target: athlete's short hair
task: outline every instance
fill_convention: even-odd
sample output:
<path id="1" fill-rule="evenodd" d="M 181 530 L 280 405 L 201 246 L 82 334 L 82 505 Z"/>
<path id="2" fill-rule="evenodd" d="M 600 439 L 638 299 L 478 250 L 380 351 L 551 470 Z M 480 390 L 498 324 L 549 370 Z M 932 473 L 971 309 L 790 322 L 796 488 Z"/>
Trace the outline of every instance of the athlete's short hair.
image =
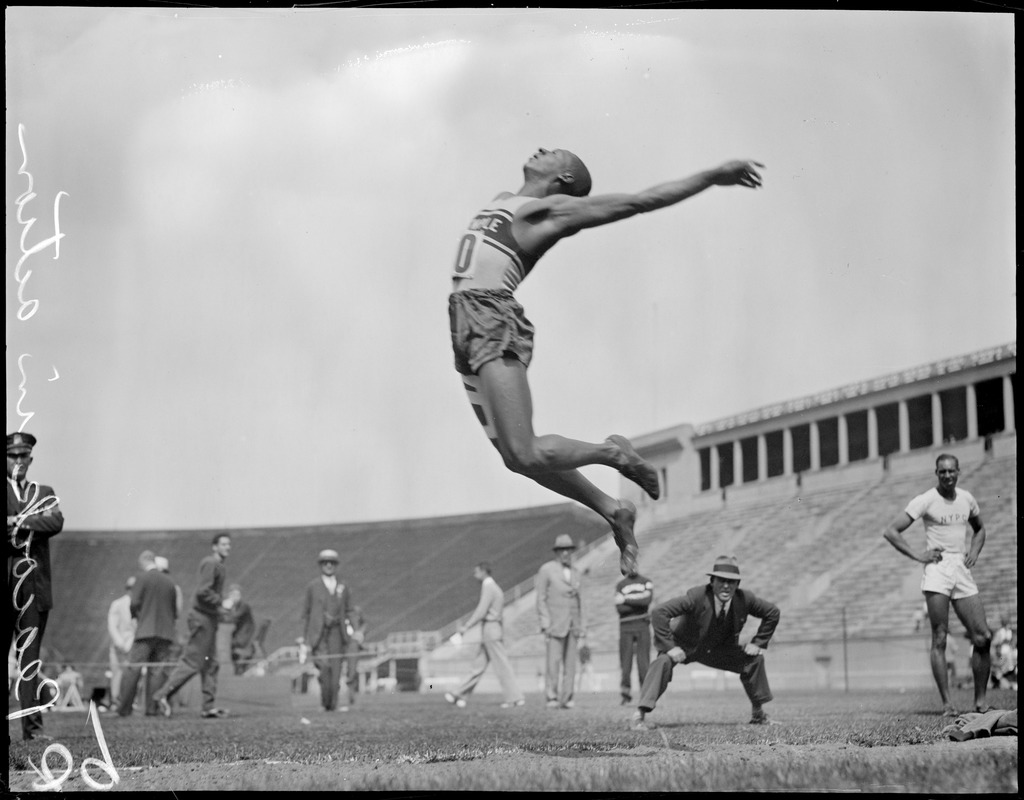
<path id="1" fill-rule="evenodd" d="M 949 454 L 940 454 L 937 458 L 935 464 L 937 470 L 941 461 L 950 460 L 954 462 L 958 471 L 959 471 L 959 461 L 957 457 L 953 455 Z"/>
<path id="2" fill-rule="evenodd" d="M 568 171 L 573 175 L 573 182 L 561 182 L 566 189 L 565 193 L 577 197 L 584 197 L 590 194 L 592 186 L 592 180 L 588 169 L 582 160 L 576 155 L 570 151 L 562 151 L 570 158 L 570 166 Z"/>

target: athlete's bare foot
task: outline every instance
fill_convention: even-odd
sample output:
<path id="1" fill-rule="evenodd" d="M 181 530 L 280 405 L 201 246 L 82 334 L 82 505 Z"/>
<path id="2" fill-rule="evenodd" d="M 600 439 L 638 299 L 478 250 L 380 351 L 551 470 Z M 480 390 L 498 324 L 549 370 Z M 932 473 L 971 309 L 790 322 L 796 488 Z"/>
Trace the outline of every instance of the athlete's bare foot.
<path id="1" fill-rule="evenodd" d="M 637 453 L 630 442 L 624 437 L 620 435 L 613 435 L 608 437 L 606 441 L 618 447 L 626 463 L 619 465 L 618 470 L 623 476 L 639 485 L 651 498 L 657 500 L 660 495 L 659 481 L 657 471 Z"/>
<path id="2" fill-rule="evenodd" d="M 636 513 L 635 505 L 628 501 L 619 501 L 619 507 L 613 513 L 612 527 L 614 540 L 620 551 L 620 570 L 623 575 L 632 576 L 638 573 L 637 565 L 638 547 L 633 530 Z"/>

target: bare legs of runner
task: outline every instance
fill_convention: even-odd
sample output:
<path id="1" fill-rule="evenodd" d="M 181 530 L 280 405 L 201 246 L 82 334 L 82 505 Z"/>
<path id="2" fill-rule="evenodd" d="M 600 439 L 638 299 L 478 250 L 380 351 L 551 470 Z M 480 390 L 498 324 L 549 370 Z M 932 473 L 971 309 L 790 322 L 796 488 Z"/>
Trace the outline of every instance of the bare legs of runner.
<path id="1" fill-rule="evenodd" d="M 556 435 L 535 435 L 532 424 L 533 408 L 526 368 L 517 358 L 507 357 L 486 362 L 478 372 L 481 393 L 491 413 L 495 444 L 508 468 L 563 496 L 581 503 L 602 516 L 611 526 L 621 553 L 620 568 L 625 575 L 636 571 L 637 546 L 633 532 L 635 509 L 632 503 L 617 500 L 605 494 L 579 472 L 578 467 L 591 464 L 599 464 L 615 468 L 655 498 L 659 495 L 658 479 L 655 469 L 640 457 L 624 437 L 613 435 L 600 444 L 588 443 Z"/>
<path id="2" fill-rule="evenodd" d="M 991 639 L 980 594 L 951 601 L 948 596 L 934 592 L 924 592 L 932 633 L 930 656 L 932 672 L 937 685 L 945 714 L 956 715 L 950 699 L 946 653 L 946 641 L 948 634 L 949 609 L 951 602 L 954 610 L 967 631 L 973 646 L 971 665 L 974 688 L 974 699 L 975 709 L 985 710 L 987 690 L 991 667 L 990 643 Z"/>

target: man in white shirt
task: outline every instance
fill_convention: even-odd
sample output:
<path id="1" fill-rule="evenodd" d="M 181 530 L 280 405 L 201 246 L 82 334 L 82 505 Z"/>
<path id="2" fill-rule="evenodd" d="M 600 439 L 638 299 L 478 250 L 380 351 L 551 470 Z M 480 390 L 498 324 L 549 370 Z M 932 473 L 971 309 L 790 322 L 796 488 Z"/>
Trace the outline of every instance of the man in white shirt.
<path id="1" fill-rule="evenodd" d="M 470 674 L 455 693 L 445 692 L 446 701 L 460 708 L 466 707 L 466 699 L 476 687 L 489 664 L 493 664 L 503 692 L 504 700 L 501 704 L 501 708 L 512 708 L 525 705 L 525 698 L 519 689 L 503 643 L 503 592 L 491 575 L 491 565 L 486 562 L 482 562 L 474 568 L 473 574 L 475 579 L 481 582 L 481 595 L 478 605 L 470 617 L 456 630 L 459 639 L 475 626 L 480 625 L 480 646 Z"/>
<path id="2" fill-rule="evenodd" d="M 990 651 L 992 635 L 978 588 L 971 573 L 984 545 L 986 533 L 977 501 L 970 493 L 957 487 L 960 471 L 957 457 L 943 453 L 936 460 L 937 486 L 912 499 L 907 506 L 882 532 L 886 540 L 906 556 L 924 565 L 921 588 L 925 598 L 932 634 L 930 657 L 932 671 L 943 705 L 943 716 L 956 717 L 960 713 L 953 707 L 950 697 L 946 648 L 950 604 L 965 627 L 972 643 L 971 668 L 973 675 L 975 712 L 988 711 L 986 696 L 991 667 Z M 911 547 L 903 533 L 919 518 L 923 520 L 926 536 L 924 551 Z"/>
<path id="3" fill-rule="evenodd" d="M 132 576 L 127 579 L 124 593 L 112 602 L 108 610 L 107 626 L 110 639 L 109 652 L 109 661 L 111 676 L 110 688 L 111 694 L 111 708 L 115 705 L 120 695 L 122 676 L 128 661 L 128 655 L 133 643 L 136 626 L 136 621 L 132 616 L 130 607 L 131 599 L 131 590 L 137 578 Z"/>

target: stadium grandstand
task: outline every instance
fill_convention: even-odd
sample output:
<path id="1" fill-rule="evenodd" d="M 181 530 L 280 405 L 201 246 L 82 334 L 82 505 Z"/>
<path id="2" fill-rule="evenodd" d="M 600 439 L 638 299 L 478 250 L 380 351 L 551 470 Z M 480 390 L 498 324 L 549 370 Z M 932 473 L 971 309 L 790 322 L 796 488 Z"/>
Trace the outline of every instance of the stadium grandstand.
<path id="1" fill-rule="evenodd" d="M 698 425 L 686 424 L 634 438 L 635 446 L 660 470 L 663 492 L 659 501 L 648 500 L 634 485 L 622 482 L 621 495 L 637 502 L 641 570 L 655 582 L 656 602 L 706 580 L 704 573 L 717 553 L 733 553 L 740 559 L 744 585 L 780 605 L 783 617 L 768 655 L 774 687 L 930 686 L 927 623 L 921 621 L 920 569 L 886 543 L 881 530 L 909 499 L 934 484 L 934 457 L 947 451 L 961 459 L 961 486 L 977 496 L 989 536 L 975 571 L 991 624 L 1006 612 L 1017 627 L 1015 342 Z M 490 561 L 506 594 L 506 642 L 524 690 L 535 691 L 545 649 L 538 631 L 532 580 L 557 534 L 568 533 L 578 544 L 593 669 L 591 690 L 617 691 L 617 622 L 612 597 L 618 574 L 618 553 L 603 522 L 581 506 L 561 505 L 440 518 L 234 530 L 228 582 L 240 584 L 265 632 L 259 675 L 295 669 L 301 590 L 315 573 L 315 554 L 328 546 L 341 554 L 340 576 L 367 618 L 367 651 L 359 666 L 367 689 L 385 676 L 401 688 L 441 691 L 465 674 L 474 651 L 469 641 L 458 647 L 448 639 L 480 596 L 470 570 L 481 558 Z M 91 686 L 103 685 L 107 658 L 106 613 L 144 548 L 166 557 L 188 603 L 199 559 L 208 554 L 213 530 L 149 531 L 67 531 L 51 542 L 56 600 L 47 633 L 48 664 L 75 663 Z M 739 685 L 733 676 L 696 667 L 683 668 L 672 690 Z M 911 541 L 924 541 L 919 525 L 906 532 Z M 497 690 L 488 672 L 478 691 Z M 958 622 L 951 622 L 953 636 L 964 636 Z"/>

